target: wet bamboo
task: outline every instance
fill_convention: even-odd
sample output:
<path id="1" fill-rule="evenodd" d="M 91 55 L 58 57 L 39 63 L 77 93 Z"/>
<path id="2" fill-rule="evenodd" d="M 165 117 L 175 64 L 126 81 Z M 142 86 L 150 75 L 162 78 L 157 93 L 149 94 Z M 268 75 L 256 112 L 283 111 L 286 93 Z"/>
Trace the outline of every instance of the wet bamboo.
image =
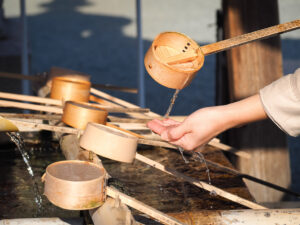
<path id="1" fill-rule="evenodd" d="M 0 100 L 0 107 L 8 107 L 26 109 L 38 111 L 48 112 L 52 113 L 61 114 L 63 113 L 63 109 L 58 107 L 50 106 L 37 105 L 28 103 L 24 103 L 12 101 Z M 223 144 L 216 141 L 212 141 L 208 143 L 208 144 L 216 147 L 222 149 L 220 150 L 228 151 L 245 158 L 249 158 L 249 154 L 248 153 L 239 151 L 235 152 L 232 147 Z M 141 139 L 139 144 L 147 144 L 155 146 L 177 149 L 178 147 L 176 146 L 163 141 L 149 140 L 145 139 Z M 132 129 L 137 125 L 131 125 L 131 123 L 114 123 L 120 125 L 122 129 Z M 141 126 L 135 128 L 139 130 L 144 129 L 149 129 L 144 126 L 139 125 Z"/>
<path id="2" fill-rule="evenodd" d="M 186 213 L 187 212 L 177 213 L 170 213 L 170 215 L 185 223 L 187 225 L 233 225 L 231 224 L 240 225 L 277 225 L 282 224 L 295 225 L 299 225 L 300 217 L 300 209 L 271 209 L 253 210 L 249 209 L 229 210 L 210 210 L 198 211 Z"/>
<path id="3" fill-rule="evenodd" d="M 123 203 L 139 211 L 148 215 L 153 218 L 154 218 L 164 224 L 175 225 L 180 225 L 185 224 L 178 221 L 178 220 L 159 211 L 137 200 L 132 197 L 126 195 L 110 187 L 106 187 L 106 194 L 111 197 L 113 198 L 117 198 L 118 197 L 122 202 Z M 66 159 L 77 159 L 82 160 L 89 161 L 90 157 L 90 153 L 80 148 L 78 144 L 77 139 L 75 136 L 70 137 L 67 144 L 66 143 L 61 146 Z M 93 157 L 93 162 L 99 165 L 102 165 L 101 161 L 96 154 L 92 153 Z M 63 139 L 66 140 L 68 139 L 67 136 L 64 136 Z M 74 146 L 71 147 L 71 144 L 74 144 Z M 62 145 L 63 141 L 61 141 Z M 71 141 L 73 140 L 74 142 Z M 94 224 L 97 225 L 99 224 Z"/>
<path id="4" fill-rule="evenodd" d="M 251 155 L 246 152 L 242 151 L 240 151 L 229 146 L 221 143 L 220 142 L 215 140 L 216 139 L 212 139 L 208 144 L 215 147 L 219 148 L 224 151 L 230 152 L 241 157 L 249 159 Z M 125 107 L 138 107 L 138 106 L 123 100 L 110 95 L 100 91 L 93 88 L 91 88 L 91 93 L 95 94 L 96 95 L 109 100 Z M 150 111 L 150 112 L 142 114 L 139 115 L 143 115 L 136 118 L 140 119 L 147 119 L 160 118 L 162 117 L 158 114 L 154 113 Z M 160 147 L 179 148 L 175 146 L 167 143 Z M 141 140 L 145 142 L 146 144 L 148 140 Z M 133 114 L 134 117 L 137 114 Z"/>
<path id="5" fill-rule="evenodd" d="M 295 196 L 299 198 L 300 196 L 300 194 L 285 188 L 269 182 L 252 176 L 247 174 L 244 174 L 235 169 L 225 166 L 224 166 L 220 164 L 206 159 L 205 162 L 206 160 L 207 165 L 214 167 L 223 171 L 225 171 L 232 174 L 237 175 L 244 179 L 247 179 L 252 181 L 266 186 L 273 189 Z"/>
<path id="6" fill-rule="evenodd" d="M 240 197 L 236 195 L 232 194 L 214 186 L 198 180 L 194 178 L 189 177 L 177 171 L 170 168 L 168 168 L 161 164 L 137 153 L 135 158 L 149 165 L 166 173 L 182 179 L 194 185 L 207 191 L 212 192 L 222 197 L 250 208 L 253 209 L 266 209 L 266 207 Z"/>
<path id="7" fill-rule="evenodd" d="M 183 223 L 178 220 L 159 211 L 143 203 L 138 201 L 135 199 L 120 192 L 113 188 L 107 186 L 106 190 L 106 194 L 111 197 L 115 198 L 119 197 L 122 202 L 127 205 L 141 212 L 146 214 L 155 219 L 165 224 L 176 225 L 181 225 L 185 224 Z"/>
<path id="8" fill-rule="evenodd" d="M 137 153 L 136 155 L 136 159 L 139 160 L 164 172 L 185 180 L 199 187 L 211 192 L 212 191 L 221 196 L 232 201 L 239 203 L 250 208 L 257 209 L 261 209 L 262 206 L 259 205 L 250 201 L 244 199 L 215 187 L 206 183 L 187 176 L 176 171 L 168 168 L 166 168 L 161 164 L 156 162 L 141 155 Z M 17 126 L 20 125 L 25 126 L 29 126 L 32 128 L 36 128 L 62 133 L 66 133 L 79 135 L 83 133 L 83 131 L 78 129 L 72 128 L 55 126 L 51 125 L 33 123 L 15 120 L 9 120 Z"/>

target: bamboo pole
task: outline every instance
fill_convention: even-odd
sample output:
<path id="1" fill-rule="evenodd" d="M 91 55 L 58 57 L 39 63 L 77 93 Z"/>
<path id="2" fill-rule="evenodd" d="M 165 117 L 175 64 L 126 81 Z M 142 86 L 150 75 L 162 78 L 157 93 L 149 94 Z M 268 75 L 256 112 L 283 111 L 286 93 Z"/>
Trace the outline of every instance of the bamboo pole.
<path id="1" fill-rule="evenodd" d="M 57 113 L 62 113 L 62 110 L 56 110 L 59 108 L 54 106 L 49 106 L 37 105 L 28 103 L 24 103 L 13 101 L 0 100 L 0 106 L 5 107 L 9 107 L 27 109 L 33 110 L 50 112 Z M 25 95 L 11 94 L 5 93 L 5 95 L 3 95 L 4 94 L 0 92 L 0 97 L 5 98 L 17 100 L 26 101 L 45 104 L 50 104 L 58 106 L 62 106 L 63 105 L 62 101 L 56 100 L 54 99 L 38 97 Z M 94 104 L 90 104 L 90 105 L 98 108 L 102 108 L 110 112 L 124 113 L 131 112 L 136 112 L 143 113 L 148 112 L 151 110 L 144 108 L 131 108 L 113 107 L 104 105 Z M 51 107 L 55 107 L 56 108 L 51 108 Z"/>
<path id="2" fill-rule="evenodd" d="M 56 120 L 61 120 L 62 116 L 57 114 L 30 114 L 12 113 L 0 113 L 0 117 L 1 116 L 8 118 L 14 118 L 33 119 Z"/>
<path id="3" fill-rule="evenodd" d="M 225 191 L 214 186 L 198 180 L 194 178 L 189 177 L 177 171 L 167 167 L 159 163 L 141 155 L 137 153 L 136 155 L 136 159 L 144 163 L 162 171 L 173 176 L 180 178 L 198 187 L 210 192 L 215 193 L 215 194 L 232 201 L 240 204 L 244 206 L 248 207 L 252 209 L 267 209 L 267 208 L 263 206 L 245 199 L 238 196 Z"/>
<path id="4" fill-rule="evenodd" d="M 0 107 L 5 107 L 18 108 L 31 110 L 40 111 L 49 112 L 53 113 L 62 114 L 64 109 L 56 107 L 52 106 L 47 106 L 32 104 L 28 103 L 24 103 L 12 101 L 0 100 Z"/>
<path id="5" fill-rule="evenodd" d="M 0 107 L 8 107 L 26 109 L 38 111 L 50 112 L 51 113 L 61 114 L 63 113 L 63 109 L 56 107 L 50 106 L 34 105 L 36 104 L 24 103 L 16 102 L 12 101 L 0 100 Z M 218 142 L 218 141 L 211 140 L 208 144 L 221 149 L 221 150 L 230 152 L 242 157 L 247 158 L 249 158 L 249 154 L 245 152 L 239 151 L 234 150 L 233 148 L 224 144 Z M 150 145 L 175 149 L 179 148 L 176 146 L 161 140 L 153 140 L 142 137 L 146 139 L 143 139 L 139 140 L 140 145 L 141 144 Z M 148 130 L 144 125 L 140 125 L 138 128 L 136 125 L 131 125 L 131 123 L 114 123 L 120 125 L 122 130 L 123 129 L 131 129 L 135 128 L 139 130 L 143 129 Z M 25 122 L 24 125 L 25 127 Z"/>
<path id="6" fill-rule="evenodd" d="M 115 189 L 110 187 L 106 187 L 106 194 L 111 197 L 115 198 L 119 197 L 122 202 L 127 205 L 137 210 L 150 216 L 151 217 L 156 219 L 161 222 L 165 224 L 176 225 L 184 225 L 180 221 L 157 210 L 143 203 L 138 201 L 135 199 L 120 192 Z"/>
<path id="7" fill-rule="evenodd" d="M 133 104 L 123 100 L 115 97 L 103 92 L 98 90 L 94 88 L 91 88 L 90 92 L 95 95 L 106 99 L 118 105 L 120 105 L 124 107 L 133 108 L 139 108 L 139 107 Z M 138 115 L 136 114 L 131 114 L 134 116 L 138 118 L 154 118 L 161 117 L 161 116 L 157 114 L 150 111 L 146 113 Z"/>
<path id="8" fill-rule="evenodd" d="M 118 198 L 125 204 L 139 211 L 148 215 L 153 218 L 157 219 L 159 221 L 164 224 L 177 225 L 182 225 L 185 223 L 182 223 L 176 219 L 161 212 L 137 200 L 118 191 L 111 187 L 107 186 L 106 189 L 106 194 L 113 198 Z M 102 166 L 101 161 L 96 154 L 82 149 L 78 146 L 77 138 L 73 136 L 74 137 L 68 136 L 72 138 L 71 139 L 66 136 L 62 138 L 68 143 L 62 143 L 65 141 L 61 141 L 61 147 L 66 158 L 67 159 L 74 159 L 74 158 L 79 160 L 90 161 L 90 156 L 92 153 L 92 161 L 97 164 Z M 72 140 L 76 140 L 73 143 Z M 99 223 L 94 225 L 100 225 Z"/>
<path id="9" fill-rule="evenodd" d="M 60 100 L 50 98 L 46 98 L 34 96 L 19 94 L 10 93 L 4 92 L 0 92 L 0 98 L 10 99 L 15 100 L 31 102 L 38 103 L 54 105 L 58 106 L 62 106 L 62 101 Z"/>
<path id="10" fill-rule="evenodd" d="M 295 225 L 299 225 L 300 217 L 300 209 L 266 209 L 258 210 L 242 209 L 237 210 L 208 210 L 189 212 L 170 213 L 170 215 L 185 223 L 187 225 L 250 225 L 277 225 L 282 224 Z"/>
<path id="11" fill-rule="evenodd" d="M 141 155 L 137 153 L 135 157 L 136 159 L 145 163 L 166 173 L 185 180 L 186 181 L 199 187 L 211 192 L 213 191 L 214 192 L 218 195 L 235 202 L 253 209 L 260 209 L 263 207 L 262 206 L 232 194 L 224 191 L 211 185 L 206 183 L 187 176 L 172 169 L 168 168 L 167 168 L 161 164 L 156 162 Z M 33 123 L 15 120 L 9 120 L 17 126 L 20 125 L 25 126 L 29 126 L 32 128 L 39 128 L 45 130 L 54 131 L 54 132 L 74 134 L 79 135 L 83 133 L 83 131 L 78 129 L 72 128 L 55 126 L 51 125 Z"/>
<path id="12" fill-rule="evenodd" d="M 250 154 L 244 151 L 240 151 L 229 146 L 221 143 L 215 139 L 212 139 L 208 144 L 215 147 L 220 148 L 221 150 L 229 152 L 244 158 L 248 159 L 250 158 Z M 93 88 L 91 88 L 91 93 L 92 93 L 103 98 L 105 98 L 122 106 L 127 107 L 138 107 L 138 106 L 123 100 L 110 95 L 100 91 Z M 143 116 L 141 117 L 138 118 L 148 120 L 149 118 L 152 119 L 162 117 L 158 114 L 154 113 L 150 111 L 150 112 L 143 114 Z M 160 147 L 167 147 L 172 148 L 174 149 L 179 147 L 169 144 L 161 144 L 164 145 Z M 147 143 L 148 140 L 142 140 L 141 142 Z"/>
<path id="13" fill-rule="evenodd" d="M 240 176 L 241 178 L 250 180 L 257 183 L 261 184 L 268 187 L 282 192 L 288 194 L 292 195 L 299 198 L 300 196 L 300 194 L 296 192 L 290 190 L 277 185 L 264 180 L 258 178 L 247 174 L 244 174 L 237 170 L 226 166 L 224 166 L 218 163 L 205 159 L 206 164 L 213 167 L 229 173 Z"/>
<path id="14" fill-rule="evenodd" d="M 83 133 L 83 132 L 84 131 L 73 128 L 60 126 L 37 123 L 30 122 L 13 119 L 9 119 L 16 127 L 21 126 L 34 129 L 37 129 L 51 131 L 55 132 L 62 133 L 74 134 L 79 135 Z"/>

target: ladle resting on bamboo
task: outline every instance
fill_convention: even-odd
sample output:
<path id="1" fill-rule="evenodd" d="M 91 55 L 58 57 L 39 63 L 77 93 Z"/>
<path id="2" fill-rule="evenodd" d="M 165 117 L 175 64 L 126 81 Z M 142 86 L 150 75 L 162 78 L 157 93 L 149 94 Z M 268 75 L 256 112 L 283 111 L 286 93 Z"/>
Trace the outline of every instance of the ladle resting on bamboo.
<path id="1" fill-rule="evenodd" d="M 147 158 L 137 153 L 136 152 L 135 158 L 141 161 L 162 171 L 184 180 L 193 184 L 210 192 L 214 192 L 219 195 L 225 198 L 238 203 L 247 207 L 255 209 L 261 209 L 266 208 L 253 202 L 247 200 L 240 197 L 227 192 L 206 183 L 187 176 L 169 168 L 167 168 L 161 164 Z M 73 134 L 79 135 L 78 134 L 82 133 L 82 131 L 74 128 L 60 127 L 53 126 L 44 124 L 38 124 L 42 128 L 40 129 L 51 130 L 53 131 Z M 9 120 L 13 123 L 17 126 L 19 125 L 17 124 L 28 124 L 29 122 L 20 121 L 14 120 Z M 37 127 L 37 124 L 32 123 L 32 126 Z"/>

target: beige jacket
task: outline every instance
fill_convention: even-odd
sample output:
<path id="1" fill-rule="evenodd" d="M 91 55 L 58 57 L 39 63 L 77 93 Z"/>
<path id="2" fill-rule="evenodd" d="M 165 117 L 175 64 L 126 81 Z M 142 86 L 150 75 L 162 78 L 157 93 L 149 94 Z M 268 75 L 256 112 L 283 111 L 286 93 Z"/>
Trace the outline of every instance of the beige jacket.
<path id="1" fill-rule="evenodd" d="M 295 71 L 295 74 L 290 74 L 283 77 L 274 82 L 260 90 L 260 96 L 265 110 L 270 119 L 281 129 L 288 134 L 292 136 L 298 136 L 300 133 L 300 68 Z"/>

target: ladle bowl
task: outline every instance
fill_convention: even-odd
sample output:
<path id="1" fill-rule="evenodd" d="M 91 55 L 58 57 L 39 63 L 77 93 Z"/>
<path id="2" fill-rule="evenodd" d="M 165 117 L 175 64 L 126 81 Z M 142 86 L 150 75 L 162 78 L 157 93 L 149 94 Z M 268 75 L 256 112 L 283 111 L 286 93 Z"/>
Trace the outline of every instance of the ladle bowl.
<path id="1" fill-rule="evenodd" d="M 44 187 L 44 195 L 46 195 L 49 201 L 55 205 L 64 209 L 73 210 L 84 210 L 96 208 L 103 204 L 105 197 L 104 191 L 105 187 L 105 168 L 90 162 L 75 160 L 67 160 L 65 161 L 59 161 L 51 164 L 46 168 L 46 172 L 42 179 L 45 182 Z"/>
<path id="2" fill-rule="evenodd" d="M 105 126 L 100 124 L 92 123 L 88 123 L 88 124 L 83 134 L 80 139 L 79 143 L 81 147 L 87 150 L 92 151 L 97 154 L 104 157 L 117 161 L 129 163 L 133 162 L 136 153 L 137 145 L 138 138 L 126 132 L 124 132 L 115 128 Z"/>
<path id="3" fill-rule="evenodd" d="M 84 130 L 89 122 L 92 122 L 100 124 L 106 124 L 107 117 L 108 113 L 106 110 L 96 106 L 89 103 L 71 101 L 67 101 L 65 104 L 63 112 L 62 121 L 66 124 L 75 128 L 81 129 Z"/>
<path id="4" fill-rule="evenodd" d="M 151 46 L 148 50 L 144 58 L 144 62 L 146 69 L 152 78 L 157 82 L 166 87 L 176 89 L 182 89 L 190 84 L 197 72 L 203 66 L 204 60 L 204 55 L 201 50 L 198 44 L 190 38 L 183 34 L 176 32 L 165 32 L 158 35 L 154 40 Z"/>
<path id="5" fill-rule="evenodd" d="M 73 101 L 88 102 L 89 100 L 91 83 L 88 81 L 83 80 L 75 77 L 54 77 L 52 80 L 51 92 L 50 97 L 54 99 L 58 99 L 64 101 L 69 101 L 69 100 Z"/>

